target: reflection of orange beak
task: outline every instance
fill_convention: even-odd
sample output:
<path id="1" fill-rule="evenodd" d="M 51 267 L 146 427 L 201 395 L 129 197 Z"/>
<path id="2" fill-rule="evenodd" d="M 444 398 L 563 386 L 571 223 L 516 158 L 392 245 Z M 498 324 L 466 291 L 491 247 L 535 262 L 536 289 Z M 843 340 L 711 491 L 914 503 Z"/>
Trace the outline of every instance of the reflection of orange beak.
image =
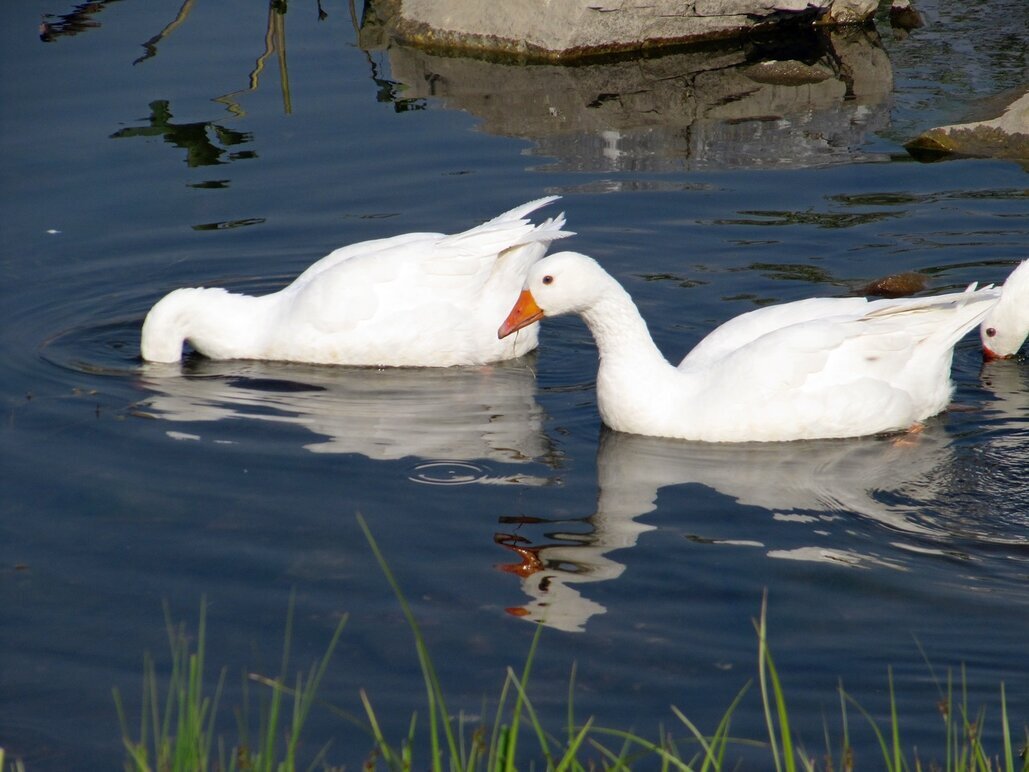
<path id="1" fill-rule="evenodd" d="M 502 339 L 512 333 L 541 319 L 544 315 L 529 290 L 523 290 L 508 316 L 498 330 L 498 338 Z"/>

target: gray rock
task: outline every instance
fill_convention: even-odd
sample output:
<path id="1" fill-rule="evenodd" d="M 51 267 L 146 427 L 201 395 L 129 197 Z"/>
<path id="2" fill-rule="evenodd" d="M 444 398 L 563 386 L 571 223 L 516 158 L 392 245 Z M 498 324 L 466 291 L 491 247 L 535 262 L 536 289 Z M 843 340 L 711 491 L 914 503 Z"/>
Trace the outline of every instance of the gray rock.
<path id="1" fill-rule="evenodd" d="M 987 120 L 943 126 L 929 130 L 904 146 L 915 156 L 924 155 L 931 157 L 951 154 L 967 156 L 1010 158 L 1029 161 L 1029 89 L 1023 89 L 1020 97 L 1009 104 L 998 117 Z"/>
<path id="2" fill-rule="evenodd" d="M 407 45 L 454 51 L 483 51 L 537 60 L 566 61 L 593 55 L 736 37 L 753 30 L 773 28 L 788 20 L 823 25 L 853 24 L 868 21 L 876 9 L 876 0 L 563 0 L 543 3 L 533 0 L 367 0 L 364 18 L 375 17 L 388 38 Z"/>

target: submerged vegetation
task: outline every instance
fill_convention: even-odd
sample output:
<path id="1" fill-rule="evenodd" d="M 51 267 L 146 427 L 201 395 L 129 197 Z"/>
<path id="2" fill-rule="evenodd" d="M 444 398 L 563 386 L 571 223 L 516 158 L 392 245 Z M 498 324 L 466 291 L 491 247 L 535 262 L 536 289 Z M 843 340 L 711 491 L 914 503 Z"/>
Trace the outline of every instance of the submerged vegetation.
<path id="1" fill-rule="evenodd" d="M 842 736 L 834 741 L 826 725 L 824 747 L 813 753 L 799 744 L 768 641 L 766 598 L 755 624 L 757 640 L 757 683 L 768 733 L 761 739 L 742 739 L 730 733 L 733 715 L 751 684 L 743 686 L 712 731 L 706 732 L 673 706 L 674 730 L 660 729 L 653 738 L 580 720 L 574 710 L 575 667 L 570 675 L 566 724 L 553 732 L 545 728 L 530 699 L 530 675 L 542 628 L 538 627 L 520 673 L 508 667 L 491 724 L 450 713 L 426 643 L 412 610 L 363 518 L 359 522 L 411 629 L 424 683 L 428 732 L 417 734 L 418 716 L 412 715 L 406 736 L 388 739 L 366 689 L 359 692 L 371 749 L 344 749 L 349 759 L 362 754 L 364 770 L 484 770 L 508 772 L 520 768 L 562 770 L 647 768 L 708 771 L 739 768 L 741 751 L 762 759 L 761 767 L 778 771 L 867 769 L 1013 772 L 1029 769 L 1023 738 L 1012 735 L 1003 683 L 1000 687 L 1000 749 L 986 749 L 981 742 L 986 720 L 985 710 L 969 711 L 963 670 L 957 687 L 950 673 L 939 689 L 944 732 L 941 747 L 928 757 L 904 747 L 895 700 L 892 672 L 888 674 L 890 718 L 883 727 L 840 686 L 839 691 Z M 250 691 L 244 687 L 245 706 L 237 712 L 238 736 L 230 745 L 215 729 L 225 677 L 223 669 L 211 693 L 205 689 L 206 606 L 202 603 L 195 642 L 191 644 L 184 627 L 167 622 L 171 654 L 171 672 L 162 693 L 153 658 L 145 657 L 140 718 L 135 726 L 130 725 L 120 693 L 114 693 L 126 753 L 125 768 L 137 772 L 169 772 L 175 770 L 251 770 L 287 772 L 297 769 L 329 769 L 329 746 L 298 753 L 304 725 L 347 620 L 345 616 L 338 623 L 322 657 L 306 672 L 289 677 L 291 602 L 279 675 L 272 678 L 251 674 L 247 680 L 259 686 L 257 715 L 249 714 Z M 882 753 L 857 760 L 850 742 L 849 719 L 855 710 L 869 723 Z M 19 768 L 16 762 L 5 768 L 0 748 L 0 771 Z"/>

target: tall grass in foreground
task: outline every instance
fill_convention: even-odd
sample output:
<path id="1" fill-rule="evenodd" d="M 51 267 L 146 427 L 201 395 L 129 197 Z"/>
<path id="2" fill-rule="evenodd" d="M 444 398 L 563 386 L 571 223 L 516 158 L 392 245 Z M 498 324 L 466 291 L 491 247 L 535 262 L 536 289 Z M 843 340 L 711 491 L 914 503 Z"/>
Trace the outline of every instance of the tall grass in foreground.
<path id="1" fill-rule="evenodd" d="M 715 729 L 707 734 L 673 706 L 675 732 L 659 730 L 655 739 L 577 719 L 574 708 L 575 667 L 570 677 L 565 725 L 548 732 L 529 698 L 529 681 L 542 627 L 538 627 L 520 674 L 508 667 L 491 724 L 451 713 L 415 616 L 363 518 L 357 518 L 410 627 L 422 674 L 428 724 L 427 737 L 417 732 L 418 714 L 412 715 L 405 736 L 390 740 L 365 688 L 359 692 L 373 747 L 362 764 L 365 770 L 385 769 L 398 772 L 416 769 L 505 772 L 527 767 L 551 770 L 628 769 L 638 765 L 665 770 L 695 770 L 705 772 L 739 767 L 739 751 L 762 755 L 762 767 L 787 772 L 819 770 L 847 772 L 858 768 L 848 726 L 848 705 L 856 709 L 869 722 L 882 754 L 861 759 L 861 768 L 899 772 L 927 770 L 950 772 L 1012 772 L 1029 770 L 1024 749 L 1016 761 L 1003 684 L 1000 689 L 1002 750 L 993 756 L 980 744 L 986 714 L 969 712 L 963 672 L 958 696 L 950 674 L 940 688 L 945 737 L 943 757 L 926 762 L 904 750 L 890 671 L 889 675 L 890 720 L 884 728 L 840 686 L 841 738 L 834 743 L 825 727 L 825 748 L 816 755 L 797 743 L 781 682 L 767 640 L 767 596 L 755 624 L 758 643 L 757 678 L 768 734 L 762 739 L 744 739 L 731 735 L 731 718 L 751 685 L 747 683 L 731 702 Z M 269 689 L 261 703 L 257 732 L 251 739 L 247 717 L 240 720 L 239 738 L 230 748 L 215 732 L 215 718 L 224 681 L 223 670 L 210 697 L 204 692 L 205 605 L 201 607 L 199 629 L 194 649 L 182 629 L 167 622 L 173 667 L 162 700 L 153 659 L 145 658 L 141 716 L 137 732 L 130 731 L 120 695 L 114 692 L 126 751 L 125 768 L 137 772 L 192 770 L 259 770 L 291 772 L 298 767 L 297 749 L 302 730 L 345 623 L 341 619 L 323 657 L 308 672 L 287 683 L 292 605 L 291 601 L 280 674 L 274 678 L 252 675 L 249 679 Z M 306 769 L 326 768 L 327 746 L 307 762 Z M 365 749 L 342 749 L 348 758 L 356 758 Z M 4 770 L 0 749 L 0 772 Z"/>
<path id="2" fill-rule="evenodd" d="M 346 615 L 341 618 L 322 657 L 306 674 L 298 673 L 290 686 L 288 674 L 294 601 L 291 597 L 287 618 L 280 673 L 275 679 L 251 673 L 248 679 L 268 687 L 269 692 L 259 703 L 257 732 L 251 737 L 251 718 L 249 714 L 249 691 L 244 680 L 244 710 L 238 714 L 238 739 L 231 749 L 227 749 L 223 738 L 218 736 L 215 750 L 215 722 L 226 673 L 225 668 L 220 672 L 213 696 L 205 695 L 204 684 L 206 629 L 206 602 L 201 603 L 198 632 L 194 649 L 182 625 L 175 627 L 165 606 L 166 625 L 171 653 L 171 669 L 163 701 L 153 659 L 145 654 L 140 717 L 137 733 L 131 732 L 119 690 L 114 690 L 114 699 L 127 755 L 125 766 L 127 770 L 166 772 L 206 772 L 210 770 L 252 770 L 259 772 L 296 769 L 298 748 L 304 724 L 315 701 L 315 697 L 347 620 Z M 327 747 L 320 750 L 312 763 L 312 768 L 322 763 Z"/>

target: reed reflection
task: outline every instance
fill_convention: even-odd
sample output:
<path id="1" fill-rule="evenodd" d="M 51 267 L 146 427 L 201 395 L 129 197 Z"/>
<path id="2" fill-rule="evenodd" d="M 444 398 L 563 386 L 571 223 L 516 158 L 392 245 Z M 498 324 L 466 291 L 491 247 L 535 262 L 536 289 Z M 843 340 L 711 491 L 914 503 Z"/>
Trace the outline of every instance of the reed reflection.
<path id="1" fill-rule="evenodd" d="M 252 151 L 235 151 L 226 155 L 228 148 L 252 142 L 251 133 L 233 130 L 212 122 L 195 122 L 177 123 L 172 120 L 173 114 L 168 100 L 155 100 L 149 104 L 150 115 L 146 119 L 148 126 L 123 128 L 112 134 L 111 139 L 161 137 L 165 142 L 186 151 L 186 161 L 189 167 L 195 167 L 222 164 L 230 160 L 237 160 L 256 157 Z M 218 145 L 212 140 L 212 136 L 217 139 Z"/>
<path id="2" fill-rule="evenodd" d="M 433 53 L 399 44 L 388 38 L 370 2 L 363 18 L 358 41 L 365 51 L 384 51 L 392 74 L 406 103 L 435 97 L 447 107 L 475 114 L 486 132 L 531 140 L 535 155 L 554 157 L 556 168 L 573 170 L 662 171 L 689 168 L 798 167 L 851 161 L 859 155 L 867 134 L 888 124 L 892 67 L 874 29 L 849 29 L 823 33 L 781 35 L 765 41 L 618 60 L 567 65 L 511 63 Z"/>
<path id="3" fill-rule="evenodd" d="M 357 453 L 375 460 L 420 459 L 435 463 L 415 465 L 413 481 L 447 484 L 458 482 L 542 484 L 547 481 L 521 475 L 469 474 L 469 465 L 455 463 L 486 460 L 507 464 L 556 463 L 556 456 L 543 431 L 544 412 L 535 399 L 535 378 L 526 360 L 478 368 L 437 368 L 401 369 L 345 368 L 247 362 L 214 362 L 199 359 L 184 366 L 145 365 L 139 384 L 152 394 L 139 405 L 142 413 L 180 424 L 174 431 L 203 432 L 202 424 L 235 419 L 284 423 L 305 428 L 321 439 L 302 446 L 311 453 Z"/>

